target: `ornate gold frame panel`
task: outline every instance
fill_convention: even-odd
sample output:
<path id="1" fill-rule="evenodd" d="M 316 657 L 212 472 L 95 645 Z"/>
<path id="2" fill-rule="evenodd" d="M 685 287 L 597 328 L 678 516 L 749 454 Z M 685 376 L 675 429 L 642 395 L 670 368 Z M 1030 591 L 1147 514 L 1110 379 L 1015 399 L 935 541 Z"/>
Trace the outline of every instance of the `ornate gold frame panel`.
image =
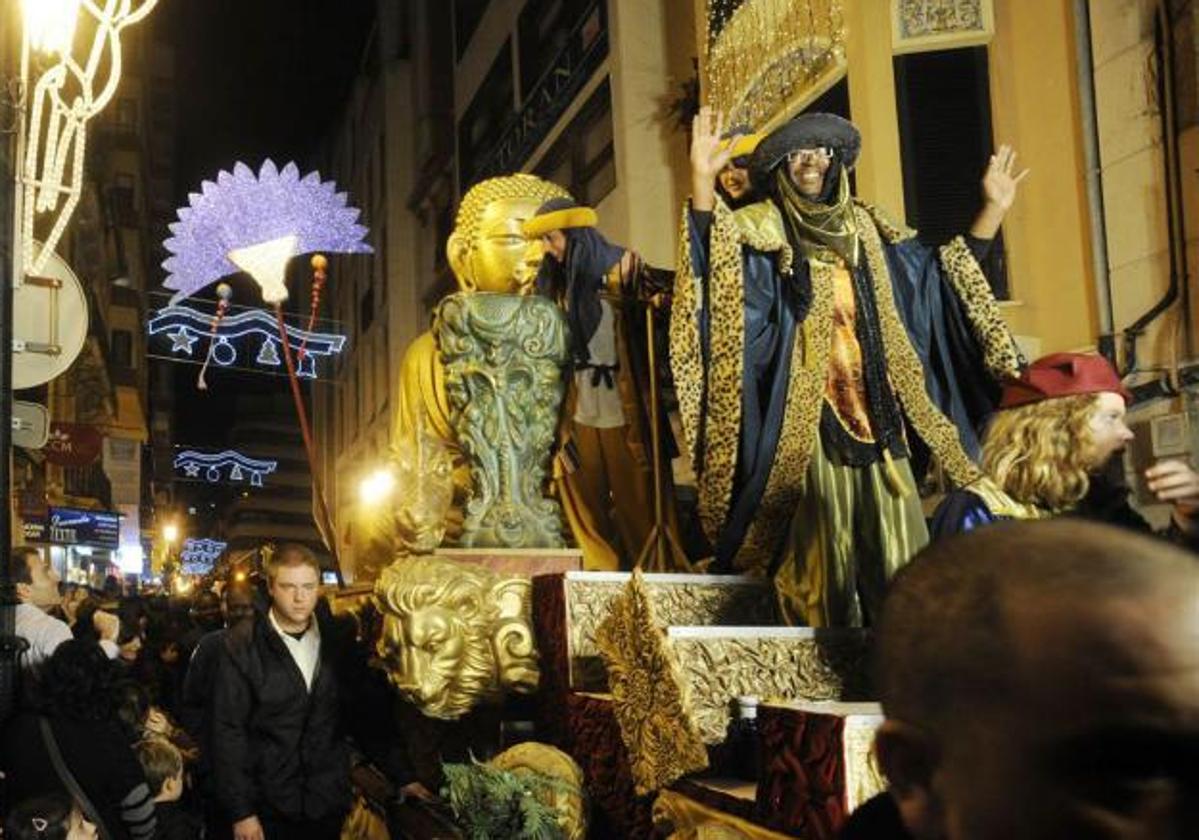
<path id="1" fill-rule="evenodd" d="M 661 573 L 641 575 L 642 584 L 652 604 L 660 627 L 675 625 L 776 625 L 781 623 L 777 610 L 777 601 L 768 580 L 756 577 Z M 606 671 L 596 643 L 596 628 L 609 616 L 613 604 L 622 594 L 631 578 L 631 573 L 607 572 L 569 572 L 564 575 L 568 654 L 570 666 L 570 687 L 575 690 L 604 691 L 607 684 Z"/>
<path id="2" fill-rule="evenodd" d="M 860 630 L 781 627 L 671 627 L 667 629 L 667 641 L 678 664 L 679 674 L 689 698 L 693 721 L 705 743 L 711 745 L 725 741 L 735 698 L 745 695 L 806 701 L 857 700 L 866 698 L 867 636 Z"/>
<path id="3" fill-rule="evenodd" d="M 768 130 L 786 121 L 846 74 L 845 40 L 846 32 L 842 0 L 696 0 L 697 51 L 700 57 L 701 101 L 726 114 L 729 125 L 747 124 L 757 131 Z"/>
<path id="4" fill-rule="evenodd" d="M 622 594 L 612 602 L 608 617 L 596 629 L 596 643 L 608 668 L 614 714 L 619 725 L 637 795 L 644 795 L 664 787 L 682 776 L 708 767 L 708 754 L 695 725 L 685 681 L 680 679 L 678 663 L 661 631 L 661 625 L 640 573 L 636 570 Z"/>
<path id="5" fill-rule="evenodd" d="M 892 12 L 892 52 L 897 55 L 909 53 L 989 44 L 994 34 L 994 19 L 993 0 L 891 0 Z"/>

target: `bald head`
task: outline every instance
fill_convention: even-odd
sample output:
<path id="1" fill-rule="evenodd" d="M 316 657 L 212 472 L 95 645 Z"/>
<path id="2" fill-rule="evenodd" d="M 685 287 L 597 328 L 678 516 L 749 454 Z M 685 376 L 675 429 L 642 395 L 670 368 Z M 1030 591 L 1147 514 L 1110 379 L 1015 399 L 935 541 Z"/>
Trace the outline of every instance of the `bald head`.
<path id="1" fill-rule="evenodd" d="M 892 582 L 879 628 L 878 682 L 885 711 L 890 715 L 934 728 L 967 700 L 982 702 L 1002 700 L 1011 692 L 1018 665 L 1032 653 L 1024 644 L 1033 626 L 1045 633 L 1066 630 L 1099 608 L 1175 594 L 1199 587 L 1199 566 L 1193 556 L 1157 539 L 1074 519 L 1061 519 L 1045 522 L 1005 523 L 937 542 L 920 553 Z"/>
<path id="2" fill-rule="evenodd" d="M 1185 837 L 1199 815 L 1199 780 L 1193 770 L 1199 757 L 1199 559 L 1157 539 L 1069 518 L 1047 522 L 998 524 L 934 544 L 917 556 L 893 581 L 878 629 L 878 681 L 886 719 L 875 740 L 879 758 L 908 830 L 918 838 L 986 840 L 993 838 L 1132 837 Z"/>

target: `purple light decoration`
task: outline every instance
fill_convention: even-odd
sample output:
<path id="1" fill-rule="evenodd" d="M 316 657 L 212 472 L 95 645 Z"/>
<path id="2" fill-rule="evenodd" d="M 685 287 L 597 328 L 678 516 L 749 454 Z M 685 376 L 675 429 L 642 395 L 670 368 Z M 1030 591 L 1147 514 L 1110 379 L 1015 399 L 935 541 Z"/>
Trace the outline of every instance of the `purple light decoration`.
<path id="1" fill-rule="evenodd" d="M 298 167 L 292 162 L 279 171 L 271 160 L 266 160 L 257 175 L 245 163 L 236 163 L 232 172 L 220 171 L 215 182 L 203 181 L 199 193 L 189 194 L 189 206 L 178 209 L 178 221 L 168 226 L 173 235 L 163 243 L 171 255 L 162 264 L 169 274 L 163 286 L 176 292 L 169 303 L 175 304 L 219 279 L 243 270 L 229 257 L 231 252 L 255 248 L 292 237 L 296 240 L 287 257 L 309 253 L 373 253 L 372 248 L 364 241 L 368 228 L 357 223 L 359 209 L 347 205 L 347 193 L 337 193 L 334 181 L 322 181 L 315 171 L 301 178 Z M 261 284 L 267 278 L 255 277 Z"/>

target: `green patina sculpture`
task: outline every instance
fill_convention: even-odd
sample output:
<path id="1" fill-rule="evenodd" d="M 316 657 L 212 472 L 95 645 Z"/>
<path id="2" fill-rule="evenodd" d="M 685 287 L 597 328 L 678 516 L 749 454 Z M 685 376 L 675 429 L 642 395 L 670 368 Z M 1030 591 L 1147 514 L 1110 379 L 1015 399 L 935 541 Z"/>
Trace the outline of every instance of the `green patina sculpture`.
<path id="1" fill-rule="evenodd" d="M 555 303 L 538 296 L 475 292 L 451 294 L 439 304 L 434 328 L 445 376 L 445 386 L 454 430 L 471 472 L 472 486 L 459 543 L 465 547 L 551 548 L 565 546 L 559 504 L 543 496 L 564 388 L 561 371 L 567 360 L 567 324 Z"/>

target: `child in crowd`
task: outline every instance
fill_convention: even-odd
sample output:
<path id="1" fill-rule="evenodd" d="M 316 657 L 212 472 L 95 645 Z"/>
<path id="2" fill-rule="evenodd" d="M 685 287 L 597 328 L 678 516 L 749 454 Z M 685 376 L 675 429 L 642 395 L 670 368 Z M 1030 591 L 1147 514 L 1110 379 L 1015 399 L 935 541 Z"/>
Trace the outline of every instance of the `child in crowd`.
<path id="1" fill-rule="evenodd" d="M 154 801 L 158 822 L 158 832 L 156 836 L 160 840 L 199 840 L 201 836 L 200 821 L 179 803 L 184 791 L 184 771 L 182 754 L 174 744 L 164 738 L 152 737 L 140 741 L 135 748 Z"/>

